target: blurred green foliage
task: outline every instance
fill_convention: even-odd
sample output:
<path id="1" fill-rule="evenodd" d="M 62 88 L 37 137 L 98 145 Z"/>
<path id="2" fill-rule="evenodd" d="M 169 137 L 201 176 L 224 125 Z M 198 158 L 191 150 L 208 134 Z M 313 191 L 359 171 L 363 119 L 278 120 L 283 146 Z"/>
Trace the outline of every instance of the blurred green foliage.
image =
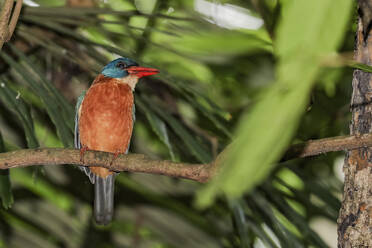
<path id="1" fill-rule="evenodd" d="M 301 117 L 305 111 L 315 79 L 321 67 L 322 57 L 334 53 L 341 43 L 349 18 L 352 2 L 348 0 L 341 1 L 335 6 L 333 0 L 315 0 L 317 1 L 297 0 L 283 6 L 283 14 L 276 35 L 276 45 L 275 54 L 278 60 L 276 71 L 276 81 L 268 88 L 255 105 L 242 117 L 236 132 L 237 138 L 228 154 L 222 171 L 213 182 L 208 185 L 207 189 L 200 194 L 198 200 L 201 205 L 211 204 L 209 199 L 214 198 L 217 190 L 221 190 L 230 197 L 238 197 L 251 188 L 267 176 L 268 172 L 284 151 L 292 139 Z M 250 180 L 246 180 L 246 175 L 255 175 Z"/>
<path id="2" fill-rule="evenodd" d="M 370 67 L 347 60 L 344 55 L 353 50 L 354 28 L 351 15 L 356 13 L 351 0 L 318 0 L 214 1 L 134 0 L 86 1 L 91 7 L 81 8 L 78 1 L 35 1 L 26 1 L 38 6 L 24 6 L 15 34 L 10 43 L 6 44 L 0 54 L 0 151 L 38 147 L 71 147 L 73 143 L 74 105 L 77 98 L 90 84 L 105 64 L 118 56 L 132 57 L 141 64 L 158 68 L 162 73 L 142 80 L 136 90 L 136 122 L 130 152 L 143 153 L 155 158 L 194 163 L 208 163 L 232 142 L 232 146 L 220 175 L 206 186 L 193 182 L 154 175 L 122 173 L 117 178 L 115 200 L 115 219 L 109 227 L 98 227 L 91 220 L 93 196 L 92 186 L 85 175 L 72 166 L 49 166 L 34 168 L 16 169 L 0 174 L 0 247 L 241 247 L 330 247 L 321 237 L 336 231 L 335 223 L 340 205 L 341 182 L 336 171 L 342 154 L 337 153 L 315 158 L 278 163 L 282 154 L 290 144 L 308 140 L 347 134 L 352 67 L 369 71 Z M 325 231 L 313 230 L 311 223 L 314 218 L 323 218 L 334 224 L 334 229 Z M 197 208 L 195 202 L 206 208 Z"/>

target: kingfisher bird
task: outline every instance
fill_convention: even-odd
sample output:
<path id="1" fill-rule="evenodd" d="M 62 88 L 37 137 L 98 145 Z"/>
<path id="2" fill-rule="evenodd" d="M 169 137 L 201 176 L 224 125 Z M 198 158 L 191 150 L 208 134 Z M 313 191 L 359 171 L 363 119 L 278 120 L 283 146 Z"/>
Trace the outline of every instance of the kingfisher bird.
<path id="1" fill-rule="evenodd" d="M 76 106 L 75 125 L 75 148 L 80 149 L 82 159 L 86 150 L 92 150 L 110 152 L 115 154 L 114 159 L 120 154 L 126 154 L 128 151 L 132 134 L 135 118 L 134 113 L 135 109 L 133 92 L 138 81 L 141 77 L 153 75 L 160 72 L 156 69 L 145 67 L 140 67 L 134 60 L 123 57 L 114 60 L 107 64 L 93 82 L 89 89 L 78 98 Z M 114 184 L 114 180 L 117 173 L 109 170 L 103 167 L 95 166 L 86 167 L 82 165 L 80 168 L 84 171 L 89 178 L 91 183 L 95 185 L 94 208 L 94 214 L 96 223 L 102 225 L 106 225 L 111 222 L 113 216 Z"/>

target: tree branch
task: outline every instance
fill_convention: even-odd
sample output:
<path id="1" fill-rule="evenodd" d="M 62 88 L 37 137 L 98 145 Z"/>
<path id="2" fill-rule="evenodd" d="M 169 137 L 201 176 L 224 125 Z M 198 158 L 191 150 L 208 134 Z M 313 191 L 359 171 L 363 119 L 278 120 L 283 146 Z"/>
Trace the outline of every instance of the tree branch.
<path id="1" fill-rule="evenodd" d="M 135 154 L 119 155 L 110 166 L 110 164 L 114 157 L 114 154 L 96 151 L 86 151 L 84 154 L 84 164 L 80 159 L 80 151 L 76 149 L 50 148 L 42 148 L 38 149 L 27 149 L 17 150 L 0 154 L 0 169 L 3 169 L 19 167 L 25 167 L 35 165 L 46 165 L 69 164 L 89 166 L 101 166 L 116 171 L 141 172 L 153 174 L 168 175 L 166 176 L 185 178 L 201 182 L 205 182 L 211 177 L 210 172 L 210 165 L 206 164 L 199 164 L 177 163 L 166 160 L 154 160 L 143 154 Z"/>
<path id="2" fill-rule="evenodd" d="M 12 15 L 9 25 L 8 32 L 8 36 L 5 42 L 8 42 L 12 36 L 18 21 L 19 16 L 22 8 L 23 2 L 23 0 L 17 0 L 17 2 Z"/>
<path id="3" fill-rule="evenodd" d="M 6 169 L 18 167 L 25 167 L 35 165 L 46 165 L 69 164 L 88 166 L 101 166 L 116 171 L 120 171 L 137 172 L 163 175 L 188 179 L 204 183 L 214 176 L 218 169 L 224 153 L 228 148 L 225 149 L 215 160 L 208 164 L 200 164 L 178 163 L 166 160 L 156 160 L 142 154 L 135 154 L 119 155 L 110 166 L 110 164 L 114 157 L 114 154 L 96 151 L 86 151 L 84 155 L 84 164 L 80 159 L 80 151 L 76 149 L 50 148 L 41 148 L 37 149 L 26 149 L 13 151 L 4 153 L 0 153 L 0 169 Z M 294 145 L 286 152 L 281 161 L 286 161 L 291 159 L 308 157 L 334 151 L 351 150 L 372 146 L 372 133 L 358 136 L 342 136 L 308 141 L 304 143 Z"/>
<path id="4" fill-rule="evenodd" d="M 292 145 L 287 151 L 283 157 L 281 161 L 285 161 L 297 158 L 302 158 L 321 154 L 330 152 L 352 150 L 361 148 L 366 147 L 372 147 L 372 134 L 362 134 L 364 135 L 340 136 L 334 137 L 315 140 L 310 140 L 303 143 Z"/>
<path id="5" fill-rule="evenodd" d="M 0 13 L 0 50 L 7 39 L 9 35 L 8 24 L 13 6 L 13 4 L 14 0 L 5 0 Z"/>
<path id="6" fill-rule="evenodd" d="M 10 21 L 10 18 L 13 7 L 14 0 L 5 0 L 0 13 L 0 51 L 4 43 L 9 41 L 15 29 L 21 10 L 23 2 L 23 0 L 18 0 L 14 9 L 13 14 Z"/>

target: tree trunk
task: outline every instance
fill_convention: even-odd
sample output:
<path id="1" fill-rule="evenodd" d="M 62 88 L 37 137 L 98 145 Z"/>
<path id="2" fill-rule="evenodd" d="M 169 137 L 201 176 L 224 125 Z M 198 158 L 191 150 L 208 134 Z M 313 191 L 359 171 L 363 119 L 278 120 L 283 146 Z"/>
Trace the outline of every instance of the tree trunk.
<path id="1" fill-rule="evenodd" d="M 372 148 L 362 148 L 358 150 L 349 151 L 346 155 L 344 166 L 345 181 L 344 188 L 343 201 L 338 220 L 338 248 L 359 247 L 372 247 Z M 372 129 L 372 74 L 358 70 L 354 70 L 352 85 L 353 89 L 351 102 L 352 120 L 350 126 L 350 133 L 356 135 L 371 133 Z M 372 37 L 371 33 L 372 21 L 372 0 L 358 0 L 358 13 L 359 13 L 355 53 L 355 59 L 359 62 L 372 65 Z"/>

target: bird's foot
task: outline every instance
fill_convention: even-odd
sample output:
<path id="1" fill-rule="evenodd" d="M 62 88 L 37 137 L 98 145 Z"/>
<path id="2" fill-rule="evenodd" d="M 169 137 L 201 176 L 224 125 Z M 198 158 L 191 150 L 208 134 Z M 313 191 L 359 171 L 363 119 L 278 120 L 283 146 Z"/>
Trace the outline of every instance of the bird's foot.
<path id="1" fill-rule="evenodd" d="M 84 154 L 88 149 L 88 147 L 86 146 L 82 146 L 82 148 L 80 150 L 80 160 L 84 165 Z"/>
<path id="2" fill-rule="evenodd" d="M 114 162 L 117 158 L 118 156 L 121 152 L 120 151 L 116 151 L 114 154 L 114 156 L 111 162 L 110 163 L 110 168 Z"/>

